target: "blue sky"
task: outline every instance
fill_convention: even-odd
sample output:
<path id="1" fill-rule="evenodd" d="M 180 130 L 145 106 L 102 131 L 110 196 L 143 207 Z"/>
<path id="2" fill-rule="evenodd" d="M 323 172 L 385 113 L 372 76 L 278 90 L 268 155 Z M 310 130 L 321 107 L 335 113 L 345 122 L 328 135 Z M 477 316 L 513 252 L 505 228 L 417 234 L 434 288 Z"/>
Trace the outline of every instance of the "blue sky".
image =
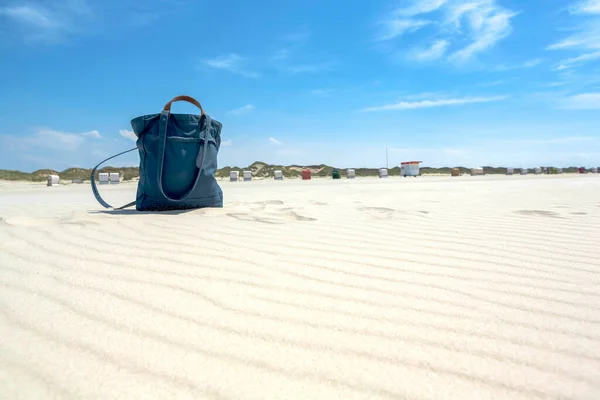
<path id="1" fill-rule="evenodd" d="M 136 116 L 160 112 L 164 103 L 177 94 L 196 96 L 211 116 L 224 124 L 219 164 L 244 166 L 256 160 L 287 164 L 329 163 L 340 167 L 383 166 L 388 145 L 390 165 L 416 158 L 431 166 L 471 166 L 600 165 L 600 0 L 492 0 L 302 1 L 265 0 L 259 3 L 246 1 L 132 0 L 3 0 L 0 5 L 0 168 L 30 171 L 41 168 L 91 167 L 105 157 L 134 146 L 129 121 Z M 132 153 L 111 165 L 136 165 L 139 156 Z M 178 103 L 173 112 L 196 112 L 192 106 Z"/>

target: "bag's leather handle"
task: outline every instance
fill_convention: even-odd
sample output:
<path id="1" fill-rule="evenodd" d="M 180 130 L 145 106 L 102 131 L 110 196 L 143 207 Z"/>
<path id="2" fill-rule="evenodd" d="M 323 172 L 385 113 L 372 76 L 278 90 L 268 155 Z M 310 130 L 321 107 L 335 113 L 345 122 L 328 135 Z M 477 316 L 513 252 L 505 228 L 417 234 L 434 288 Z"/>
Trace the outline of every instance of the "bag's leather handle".
<path id="1" fill-rule="evenodd" d="M 196 106 L 200 109 L 201 113 L 201 115 L 205 115 L 205 112 L 203 108 L 199 102 L 195 99 L 189 96 L 183 95 L 175 97 L 167 103 L 165 105 L 163 109 L 163 111 L 169 111 L 170 113 L 172 103 L 174 102 L 181 101 L 185 101 L 190 103 Z"/>

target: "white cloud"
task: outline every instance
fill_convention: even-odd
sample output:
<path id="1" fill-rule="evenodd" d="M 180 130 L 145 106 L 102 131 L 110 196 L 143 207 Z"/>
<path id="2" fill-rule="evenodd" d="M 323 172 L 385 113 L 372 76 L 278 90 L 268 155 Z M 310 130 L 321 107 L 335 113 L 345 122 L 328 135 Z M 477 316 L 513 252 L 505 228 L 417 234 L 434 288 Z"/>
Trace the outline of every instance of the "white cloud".
<path id="1" fill-rule="evenodd" d="M 51 130 L 40 130 L 33 135 L 34 139 L 37 143 L 46 147 L 57 149 L 72 150 L 78 149 L 85 139 L 83 134 L 79 134 L 69 133 Z"/>
<path id="2" fill-rule="evenodd" d="M 91 130 L 93 131 L 90 131 L 82 133 L 83 136 L 91 137 L 93 138 L 100 139 L 101 137 L 100 132 L 96 130 Z"/>
<path id="3" fill-rule="evenodd" d="M 406 33 L 411 33 L 416 31 L 433 22 L 428 20 L 410 19 L 396 19 L 383 22 L 384 30 L 377 39 L 383 41 L 393 39 Z"/>
<path id="4" fill-rule="evenodd" d="M 596 50 L 600 49 L 600 18 L 597 17 L 600 15 L 600 0 L 585 0 L 570 4 L 570 10 L 572 14 L 576 14 L 577 18 L 572 20 L 577 23 L 571 30 L 576 32 L 548 46 L 547 50 L 560 50 L 573 49 Z"/>
<path id="5" fill-rule="evenodd" d="M 507 80 L 497 80 L 495 81 L 489 82 L 485 82 L 478 85 L 479 86 L 483 87 L 487 87 L 498 86 L 504 84 L 508 82 Z"/>
<path id="6" fill-rule="evenodd" d="M 63 132 L 45 128 L 41 128 L 36 130 L 33 134 L 24 136 L 15 136 L 1 135 L 2 147 L 13 149 L 45 148 L 64 151 L 74 151 L 79 149 L 86 140 L 86 137 L 95 137 L 96 131 L 92 131 L 80 133 L 73 133 Z"/>
<path id="7" fill-rule="evenodd" d="M 503 64 L 498 65 L 495 69 L 497 71 L 508 71 L 518 69 L 532 68 L 540 64 L 543 61 L 539 58 L 534 59 L 528 60 L 520 64 L 507 65 Z"/>
<path id="8" fill-rule="evenodd" d="M 305 64 L 291 65 L 286 68 L 289 72 L 296 74 L 301 73 L 316 73 L 324 71 L 329 70 L 333 67 L 333 63 L 329 62 L 323 62 L 325 63 L 311 64 Z"/>
<path id="9" fill-rule="evenodd" d="M 226 112 L 227 115 L 231 115 L 236 116 L 245 115 L 249 113 L 255 109 L 254 105 L 249 104 L 244 106 L 243 106 Z"/>
<path id="10" fill-rule="evenodd" d="M 394 14 L 401 16 L 409 17 L 421 14 L 429 13 L 437 10 L 450 1 L 448 0 L 417 0 L 412 2 L 412 5 L 406 8 L 401 8 L 396 10 Z"/>
<path id="11" fill-rule="evenodd" d="M 570 11 L 575 14 L 600 14 L 600 0 L 584 0 L 571 6 Z"/>
<path id="12" fill-rule="evenodd" d="M 252 78 L 257 78 L 260 76 L 257 72 L 247 70 L 243 68 L 243 64 L 246 59 L 232 52 L 231 54 L 219 56 L 215 58 L 211 59 L 203 60 L 202 63 L 206 66 L 214 69 L 225 70 L 231 72 L 236 73 L 240 75 Z"/>
<path id="13" fill-rule="evenodd" d="M 41 28 L 51 29 L 58 28 L 61 26 L 61 22 L 54 18 L 50 14 L 39 9 L 36 9 L 28 5 L 22 5 L 24 6 L 6 7 L 0 8 L 0 14 L 3 14 L 15 20 L 23 23 Z"/>
<path id="14" fill-rule="evenodd" d="M 273 137 L 270 137 L 269 140 L 271 143 L 278 145 L 282 145 L 283 144 L 282 142 L 278 140 Z"/>
<path id="15" fill-rule="evenodd" d="M 232 141 L 230 138 L 229 140 L 225 140 L 221 142 L 221 146 L 230 146 L 232 145 Z"/>
<path id="16" fill-rule="evenodd" d="M 322 98 L 329 97 L 330 97 L 333 91 L 332 89 L 313 89 L 315 90 L 311 90 L 311 94 L 318 97 L 324 97 Z"/>
<path id="17" fill-rule="evenodd" d="M 498 42 L 506 37 L 511 33 L 512 29 L 510 21 L 517 13 L 489 6 L 484 6 L 470 11 L 472 14 L 470 20 L 470 27 L 473 32 L 471 38 L 472 42 L 462 49 L 455 52 L 449 56 L 449 60 L 453 62 L 462 63 L 469 61 L 475 55 L 492 47 Z"/>
<path id="18" fill-rule="evenodd" d="M 369 107 L 361 110 L 367 112 L 379 111 L 400 110 L 426 108 L 463 105 L 469 104 L 491 102 L 503 100 L 509 96 L 494 96 L 492 97 L 476 97 L 454 98 L 430 100 L 412 101 L 403 101 L 396 103 L 381 106 Z"/>
<path id="19" fill-rule="evenodd" d="M 412 57 L 413 59 L 423 61 L 435 60 L 440 58 L 444 55 L 449 44 L 448 40 L 441 39 L 443 40 L 437 40 L 427 49 L 420 51 L 415 52 Z"/>
<path id="20" fill-rule="evenodd" d="M 556 87 L 563 86 L 569 84 L 569 82 L 561 81 L 555 81 L 557 82 L 552 82 L 542 86 L 546 87 Z"/>
<path id="21" fill-rule="evenodd" d="M 22 27 L 26 40 L 35 41 L 44 41 L 50 43 L 55 42 L 62 38 L 65 34 L 74 33 L 84 20 L 92 14 L 86 0 L 58 0 L 50 2 L 15 2 L 11 5 L 0 6 L 0 17 L 4 16 Z"/>
<path id="22" fill-rule="evenodd" d="M 563 108 L 572 109 L 587 110 L 596 109 L 600 109 L 600 91 L 595 93 L 584 93 L 571 96 L 568 97 L 563 100 L 562 105 Z"/>
<path id="23" fill-rule="evenodd" d="M 409 5 L 398 9 L 392 14 L 393 18 L 381 22 L 385 28 L 379 35 L 378 39 L 382 41 L 388 41 L 402 36 L 406 36 L 419 30 L 431 28 L 439 39 L 427 50 L 414 50 L 412 59 L 417 60 L 421 59 L 425 60 L 440 58 L 446 54 L 446 50 L 450 50 L 447 60 L 457 64 L 462 64 L 468 62 L 478 54 L 492 48 L 500 41 L 510 35 L 512 30 L 511 19 L 518 14 L 506 8 L 500 6 L 496 0 L 411 0 Z"/>
<path id="24" fill-rule="evenodd" d="M 578 33 L 571 35 L 564 39 L 547 47 L 548 50 L 582 49 L 593 50 L 600 49 L 600 22 L 598 20 L 593 24 L 585 24 L 578 27 Z"/>
<path id="25" fill-rule="evenodd" d="M 575 68 L 583 65 L 588 62 L 600 59 L 600 51 L 596 51 L 598 52 L 587 53 L 574 57 L 562 60 L 555 66 L 555 70 L 562 70 L 571 68 Z"/>
<path id="26" fill-rule="evenodd" d="M 124 129 L 120 129 L 122 130 L 119 130 L 119 134 L 124 137 L 133 141 L 137 141 L 137 137 L 134 132 L 129 130 Z"/>

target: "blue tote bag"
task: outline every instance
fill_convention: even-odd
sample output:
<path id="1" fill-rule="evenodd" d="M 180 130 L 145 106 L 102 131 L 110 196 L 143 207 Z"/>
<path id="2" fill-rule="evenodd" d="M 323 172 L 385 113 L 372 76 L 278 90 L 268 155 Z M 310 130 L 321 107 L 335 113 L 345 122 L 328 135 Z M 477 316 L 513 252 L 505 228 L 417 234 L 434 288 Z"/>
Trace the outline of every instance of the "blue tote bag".
<path id="1" fill-rule="evenodd" d="M 113 158 L 137 149 L 140 157 L 139 178 L 136 201 L 116 209 L 121 209 L 135 205 L 138 211 L 153 211 L 176 210 L 223 206 L 223 195 L 214 175 L 217 168 L 217 158 L 221 142 L 220 136 L 222 124 L 208 116 L 197 100 L 188 96 L 177 96 L 166 104 L 161 113 L 141 116 L 131 120 L 131 125 L 137 138 L 136 147 L 111 157 L 101 162 L 92 170 L 91 177 L 92 190 L 99 203 L 106 208 L 115 208 L 103 200 L 98 191 L 94 177 L 97 168 L 105 162 Z M 200 115 L 171 113 L 171 104 L 178 101 L 186 101 L 200 108 Z"/>

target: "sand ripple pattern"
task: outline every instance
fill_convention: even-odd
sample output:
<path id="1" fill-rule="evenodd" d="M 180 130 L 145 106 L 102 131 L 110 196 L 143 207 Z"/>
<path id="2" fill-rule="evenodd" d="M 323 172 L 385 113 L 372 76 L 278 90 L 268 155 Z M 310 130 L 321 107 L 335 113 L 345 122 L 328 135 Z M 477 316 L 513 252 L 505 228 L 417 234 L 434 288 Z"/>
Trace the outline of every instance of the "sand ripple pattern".
<path id="1" fill-rule="evenodd" d="M 600 387 L 600 177 L 533 177 L 480 179 L 447 179 L 255 182 L 250 185 L 223 184 L 227 202 L 225 208 L 173 213 L 100 212 L 83 186 L 53 191 L 43 203 L 38 190 L 0 193 L 0 264 L 0 397 L 10 399 L 131 398 L 160 399 L 599 399 Z M 126 198 L 136 189 L 123 184 L 109 195 Z"/>

